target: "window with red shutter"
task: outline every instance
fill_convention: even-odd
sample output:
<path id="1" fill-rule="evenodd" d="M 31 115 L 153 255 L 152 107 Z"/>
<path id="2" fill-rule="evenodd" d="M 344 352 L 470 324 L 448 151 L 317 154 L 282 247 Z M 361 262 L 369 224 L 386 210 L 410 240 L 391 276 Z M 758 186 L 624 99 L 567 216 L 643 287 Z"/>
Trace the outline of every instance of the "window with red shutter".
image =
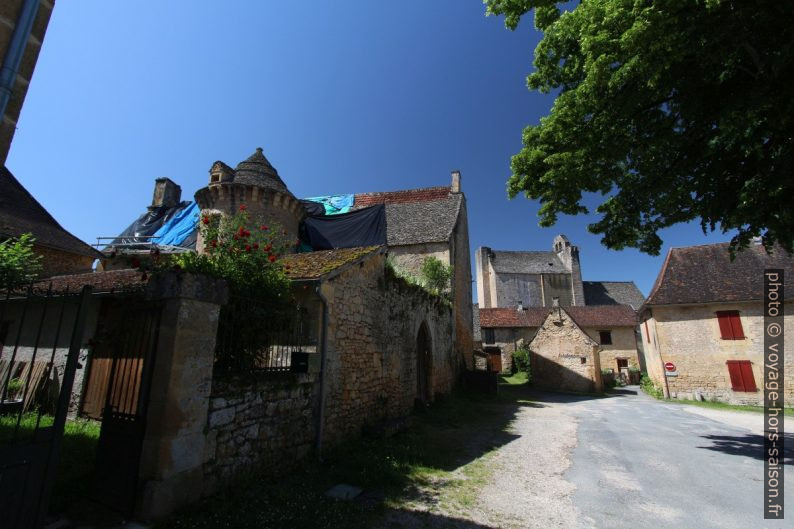
<path id="1" fill-rule="evenodd" d="M 718 320 L 722 340 L 739 340 L 744 339 L 744 336 L 739 311 L 717 311 L 716 313 Z"/>
<path id="2" fill-rule="evenodd" d="M 751 362 L 747 360 L 730 360 L 726 362 L 728 369 L 733 391 L 742 392 L 754 392 L 757 390 L 754 379 Z"/>

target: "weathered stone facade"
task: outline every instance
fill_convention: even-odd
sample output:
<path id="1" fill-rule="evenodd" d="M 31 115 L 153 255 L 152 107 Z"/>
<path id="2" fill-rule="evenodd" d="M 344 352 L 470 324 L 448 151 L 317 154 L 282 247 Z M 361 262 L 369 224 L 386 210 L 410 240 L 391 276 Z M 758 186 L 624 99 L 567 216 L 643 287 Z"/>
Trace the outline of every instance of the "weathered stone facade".
<path id="1" fill-rule="evenodd" d="M 716 400 L 736 404 L 764 405 L 762 389 L 764 357 L 763 350 L 763 315 L 761 302 L 737 302 L 732 303 L 667 306 L 654 306 L 641 326 L 648 373 L 656 384 L 668 391 L 671 398 Z M 741 392 L 733 391 L 728 369 L 726 364 L 727 360 L 747 360 L 751 362 L 756 385 L 759 389 L 755 392 Z M 722 340 L 716 311 L 738 310 L 745 338 L 737 340 Z M 794 386 L 791 382 L 794 371 L 794 356 L 788 353 L 785 357 L 786 383 L 784 398 L 786 405 L 794 405 Z M 791 312 L 794 304 L 786 302 L 784 307 L 785 321 L 784 341 L 794 344 L 794 316 Z M 677 367 L 677 376 L 665 376 L 663 366 L 664 362 L 671 362 Z"/>
<path id="2" fill-rule="evenodd" d="M 606 327 L 594 328 L 586 327 L 582 329 L 592 340 L 600 345 L 600 350 L 599 354 L 601 369 L 612 368 L 616 374 L 618 371 L 617 359 L 626 360 L 629 366 L 639 368 L 639 357 L 637 347 L 637 339 L 634 327 Z M 606 330 L 610 331 L 612 344 L 601 343 L 600 334 L 601 330 Z"/>
<path id="3" fill-rule="evenodd" d="M 205 460 L 203 468 L 206 494 L 216 491 L 220 486 L 252 468 L 267 468 L 276 473 L 286 471 L 313 451 L 317 429 L 317 406 L 319 402 L 319 377 L 317 372 L 298 374 L 254 375 L 242 378 L 213 378 L 207 422 L 207 437 L 204 453 Z"/>
<path id="4" fill-rule="evenodd" d="M 388 275 L 385 270 L 385 255 L 379 254 L 321 284 L 321 292 L 329 304 L 324 424 L 323 438 L 329 445 L 359 435 L 364 426 L 408 414 L 417 398 L 424 399 L 419 393 L 420 377 L 427 376 L 427 397 L 432 399 L 435 394 L 448 393 L 454 384 L 463 360 L 453 349 L 452 309 L 441 300 Z M 418 372 L 417 341 L 423 324 L 429 336 L 431 357 L 424 374 Z"/>
<path id="5" fill-rule="evenodd" d="M 534 384 L 539 387 L 557 390 L 590 393 L 603 391 L 598 344 L 583 331 L 564 310 L 552 310 L 529 344 L 531 369 Z"/>
<path id="6" fill-rule="evenodd" d="M 58 275 L 77 274 L 91 272 L 95 258 L 91 256 L 83 255 L 34 244 L 34 249 L 35 253 L 42 256 L 42 270 L 41 277 L 45 278 Z"/>

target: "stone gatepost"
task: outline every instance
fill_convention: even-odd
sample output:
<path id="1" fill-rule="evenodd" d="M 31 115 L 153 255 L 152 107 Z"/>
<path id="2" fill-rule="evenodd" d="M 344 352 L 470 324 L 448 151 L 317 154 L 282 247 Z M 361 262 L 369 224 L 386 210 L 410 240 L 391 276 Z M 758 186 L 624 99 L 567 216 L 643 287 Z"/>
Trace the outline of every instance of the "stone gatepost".
<path id="1" fill-rule="evenodd" d="M 220 307 L 227 301 L 228 293 L 225 281 L 189 274 L 166 273 L 154 276 L 148 286 L 148 296 L 154 300 L 162 300 L 163 306 L 147 414 L 146 430 L 143 442 L 139 471 L 139 492 L 135 514 L 144 519 L 159 518 L 201 497 L 203 490 L 203 463 L 215 344 Z"/>

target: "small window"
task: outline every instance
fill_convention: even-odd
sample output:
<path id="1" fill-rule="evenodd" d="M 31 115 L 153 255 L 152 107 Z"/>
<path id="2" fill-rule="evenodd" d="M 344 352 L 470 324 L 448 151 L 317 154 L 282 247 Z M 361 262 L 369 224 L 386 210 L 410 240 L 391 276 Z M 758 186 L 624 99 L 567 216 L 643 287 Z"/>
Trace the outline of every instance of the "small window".
<path id="1" fill-rule="evenodd" d="M 211 176 L 211 183 L 216 183 L 220 182 L 220 173 L 212 173 Z"/>
<path id="2" fill-rule="evenodd" d="M 740 318 L 739 311 L 716 311 L 722 340 L 739 340 L 744 339 L 743 329 Z"/>
<path id="3" fill-rule="evenodd" d="M 726 362 L 728 369 L 733 391 L 742 392 L 754 392 L 757 390 L 754 379 L 751 362 L 747 360 L 730 360 Z"/>
<path id="4" fill-rule="evenodd" d="M 609 330 L 598 330 L 599 334 L 600 344 L 603 345 L 611 345 L 612 343 L 611 331 Z"/>
<path id="5" fill-rule="evenodd" d="M 485 328 L 487 329 L 483 329 L 483 334 L 484 342 L 490 344 L 496 343 L 495 342 L 495 334 L 494 329 L 490 328 Z"/>

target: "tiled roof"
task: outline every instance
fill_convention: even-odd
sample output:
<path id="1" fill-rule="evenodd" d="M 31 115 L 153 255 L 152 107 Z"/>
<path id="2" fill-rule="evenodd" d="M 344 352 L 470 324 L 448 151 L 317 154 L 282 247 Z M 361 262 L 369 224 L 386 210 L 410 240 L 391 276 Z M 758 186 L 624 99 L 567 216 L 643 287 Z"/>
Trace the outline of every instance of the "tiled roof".
<path id="1" fill-rule="evenodd" d="M 597 281 L 583 281 L 583 286 L 586 305 L 630 305 L 637 311 L 643 303 L 645 298 L 633 282 L 629 281 L 625 282 Z"/>
<path id="2" fill-rule="evenodd" d="M 515 273 L 528 274 L 551 273 L 570 273 L 571 271 L 562 263 L 557 254 L 553 252 L 535 251 L 491 251 L 489 260 L 496 273 Z"/>
<path id="3" fill-rule="evenodd" d="M 635 311 L 629 305 L 613 305 L 611 306 L 575 306 L 563 308 L 580 327 L 620 327 L 627 326 L 632 327 L 636 325 L 637 319 Z M 547 307 L 530 307 L 520 311 L 514 308 L 487 308 L 480 309 L 480 322 L 481 328 L 488 328 L 507 327 L 511 328 L 526 327 L 538 327 L 542 325 L 546 318 L 554 309 Z"/>
<path id="4" fill-rule="evenodd" d="M 479 309 L 480 317 L 480 324 L 481 328 L 518 327 L 537 327 L 541 325 L 550 311 L 550 308 L 544 307 L 530 307 L 520 311 L 515 308 L 483 308 Z"/>
<path id="5" fill-rule="evenodd" d="M 354 203 L 354 209 L 358 209 L 378 204 L 395 204 L 441 200 L 446 198 L 451 195 L 449 186 L 434 187 L 406 190 L 383 192 L 363 193 L 355 194 Z"/>
<path id="6" fill-rule="evenodd" d="M 454 229 L 457 221 L 462 202 L 462 194 L 452 194 L 440 200 L 394 203 L 386 203 L 386 214 L 387 242 L 389 246 L 427 243 L 434 242 L 445 242 L 449 240 Z"/>
<path id="7" fill-rule="evenodd" d="M 51 285 L 54 292 L 63 292 L 67 290 L 71 292 L 77 292 L 87 285 L 92 286 L 95 292 L 100 292 L 133 290 L 143 288 L 148 282 L 148 274 L 136 269 L 126 269 L 110 271 L 67 275 L 51 277 L 36 283 L 36 289 L 45 290 Z"/>
<path id="8" fill-rule="evenodd" d="M 634 309 L 628 305 L 607 305 L 603 306 L 580 306 L 562 307 L 580 327 L 633 327 L 637 325 L 637 315 Z"/>
<path id="9" fill-rule="evenodd" d="M 727 243 L 714 244 L 670 249 L 654 286 L 646 302 L 647 305 L 658 305 L 762 300 L 764 283 L 763 269 L 784 269 L 784 299 L 794 299 L 794 256 L 789 256 L 783 249 L 776 247 L 771 255 L 766 253 L 763 246 L 752 246 L 737 254 L 735 260 L 731 262 Z"/>
<path id="10" fill-rule="evenodd" d="M 348 248 L 293 254 L 283 257 L 282 261 L 286 268 L 287 276 L 291 279 L 318 279 L 338 269 L 343 266 L 358 260 L 381 249 L 378 245 L 369 247 Z"/>
<path id="11" fill-rule="evenodd" d="M 33 196 L 26 190 L 7 168 L 3 166 L 0 170 L 0 237 L 18 237 L 25 233 L 32 233 L 37 244 L 75 254 L 96 258 L 103 258 L 100 253 L 64 229 L 59 224 Z"/>

